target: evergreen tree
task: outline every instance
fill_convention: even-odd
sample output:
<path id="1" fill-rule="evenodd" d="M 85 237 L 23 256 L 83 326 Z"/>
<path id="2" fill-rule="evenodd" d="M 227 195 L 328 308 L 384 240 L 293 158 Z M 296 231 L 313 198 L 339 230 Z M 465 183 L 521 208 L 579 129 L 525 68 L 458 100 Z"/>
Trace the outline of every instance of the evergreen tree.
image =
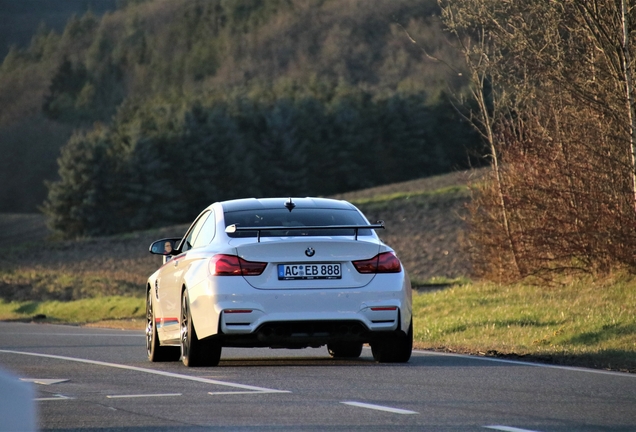
<path id="1" fill-rule="evenodd" d="M 117 199 L 116 176 L 115 161 L 109 151 L 109 140 L 107 129 L 98 129 L 88 133 L 75 133 L 63 148 L 58 160 L 60 180 L 48 183 L 49 195 L 42 208 L 49 218 L 49 229 L 68 237 L 107 234 L 121 230 L 124 222 L 117 219 L 112 213 L 113 204 Z"/>
<path id="2" fill-rule="evenodd" d="M 85 66 L 81 64 L 74 65 L 66 56 L 61 63 L 56 74 L 52 80 L 49 89 L 49 93 L 45 98 L 42 110 L 49 118 L 72 122 L 76 118 L 75 103 L 80 93 L 86 84 L 88 76 Z"/>

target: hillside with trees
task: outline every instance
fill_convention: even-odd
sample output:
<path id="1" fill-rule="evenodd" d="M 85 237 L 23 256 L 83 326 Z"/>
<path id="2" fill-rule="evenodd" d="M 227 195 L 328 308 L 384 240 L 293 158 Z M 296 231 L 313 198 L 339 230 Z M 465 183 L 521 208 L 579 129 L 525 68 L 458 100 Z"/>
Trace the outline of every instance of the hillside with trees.
<path id="1" fill-rule="evenodd" d="M 89 11 L 99 16 L 103 15 L 107 11 L 114 11 L 119 0 L 68 0 L 53 2 L 45 0 L 0 0 L 0 21 L 2 25 L 0 29 L 0 58 L 4 58 L 12 45 L 21 48 L 27 47 L 38 27 L 44 26 L 59 33 L 63 30 L 68 20 L 73 14 L 82 15 Z"/>
<path id="2" fill-rule="evenodd" d="M 462 58 L 446 41 L 436 1 L 384 0 L 370 4 L 361 0 L 334 1 L 274 1 L 133 0 L 118 2 L 118 9 L 100 18 L 91 13 L 71 18 L 61 34 L 41 27 L 26 49 L 11 49 L 0 66 L 0 131 L 4 136 L 0 150 L 15 156 L 0 163 L 13 182 L 0 193 L 1 211 L 30 211 L 42 205 L 55 231 L 64 236 L 93 235 L 186 221 L 205 204 L 218 199 L 256 195 L 325 195 L 442 173 L 480 164 L 481 143 L 471 127 L 457 112 L 451 95 L 460 94 L 466 83 Z M 48 190 L 37 182 L 49 180 Z"/>

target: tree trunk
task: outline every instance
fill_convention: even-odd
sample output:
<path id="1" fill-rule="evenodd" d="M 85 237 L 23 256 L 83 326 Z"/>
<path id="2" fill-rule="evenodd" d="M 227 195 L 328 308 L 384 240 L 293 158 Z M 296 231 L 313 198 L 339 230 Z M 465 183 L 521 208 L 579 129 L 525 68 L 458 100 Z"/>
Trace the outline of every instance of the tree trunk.
<path id="1" fill-rule="evenodd" d="M 636 108 L 634 100 L 633 85 L 633 72 L 630 49 L 630 38 L 629 40 L 630 27 L 628 5 L 629 0 L 621 0 L 622 23 L 623 37 L 622 49 L 623 53 L 623 69 L 625 82 L 627 111 L 629 120 L 629 124 L 631 157 L 632 181 L 632 190 L 634 197 L 633 205 L 636 212 Z"/>

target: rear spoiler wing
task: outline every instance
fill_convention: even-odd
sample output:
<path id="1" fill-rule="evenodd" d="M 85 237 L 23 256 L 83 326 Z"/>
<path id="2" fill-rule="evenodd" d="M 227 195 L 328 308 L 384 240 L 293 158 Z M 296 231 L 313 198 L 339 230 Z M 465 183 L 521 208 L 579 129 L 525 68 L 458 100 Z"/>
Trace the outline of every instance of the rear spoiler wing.
<path id="1" fill-rule="evenodd" d="M 260 242 L 261 232 L 264 231 L 287 231 L 310 230 L 342 230 L 351 229 L 355 230 L 355 240 L 358 240 L 358 233 L 360 229 L 385 229 L 384 221 L 379 221 L 375 224 L 363 225 L 340 225 L 318 226 L 280 226 L 258 227 L 247 227 L 239 226 L 235 224 L 227 226 L 225 230 L 226 233 L 231 234 L 240 231 L 256 231 L 258 242 Z"/>

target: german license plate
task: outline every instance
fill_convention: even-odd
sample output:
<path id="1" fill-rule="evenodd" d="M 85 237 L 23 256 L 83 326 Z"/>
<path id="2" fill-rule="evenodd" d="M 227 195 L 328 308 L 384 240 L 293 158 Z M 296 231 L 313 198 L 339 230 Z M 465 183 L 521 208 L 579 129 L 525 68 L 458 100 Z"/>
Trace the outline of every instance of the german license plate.
<path id="1" fill-rule="evenodd" d="M 328 279 L 342 279 L 341 264 L 338 263 L 334 264 L 308 264 L 301 263 L 297 264 L 278 264 L 278 280 L 305 280 Z"/>

